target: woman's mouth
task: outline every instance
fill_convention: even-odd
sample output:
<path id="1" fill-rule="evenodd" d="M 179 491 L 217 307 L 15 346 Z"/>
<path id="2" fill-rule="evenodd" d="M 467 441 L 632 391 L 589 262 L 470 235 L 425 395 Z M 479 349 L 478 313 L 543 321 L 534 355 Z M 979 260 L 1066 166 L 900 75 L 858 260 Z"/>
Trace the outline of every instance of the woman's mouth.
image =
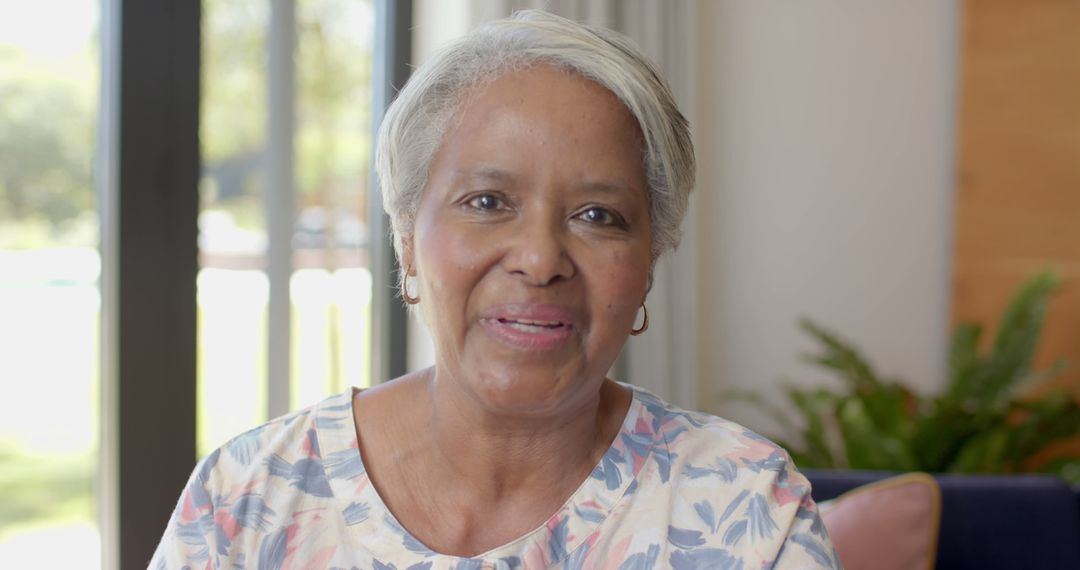
<path id="1" fill-rule="evenodd" d="M 565 325 L 559 322 L 541 321 L 514 320 L 506 319 L 498 319 L 500 323 L 522 332 L 539 333 L 560 327 Z"/>
<path id="2" fill-rule="evenodd" d="M 548 305 L 516 304 L 499 306 L 488 312 L 479 320 L 486 331 L 497 341 L 518 349 L 538 351 L 551 350 L 560 347 L 573 333 L 573 313 L 564 307 Z"/>

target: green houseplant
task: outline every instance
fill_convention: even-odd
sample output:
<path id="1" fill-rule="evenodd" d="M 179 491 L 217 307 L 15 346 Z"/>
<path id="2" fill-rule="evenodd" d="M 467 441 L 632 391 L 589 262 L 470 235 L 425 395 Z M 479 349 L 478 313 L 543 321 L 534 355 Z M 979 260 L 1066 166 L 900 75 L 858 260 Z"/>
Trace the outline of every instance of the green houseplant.
<path id="1" fill-rule="evenodd" d="M 940 394 L 928 396 L 916 393 L 899 380 L 882 378 L 853 345 L 809 320 L 801 320 L 800 327 L 816 340 L 818 351 L 807 356 L 808 361 L 839 379 L 838 388 L 803 389 L 789 385 L 784 389 L 796 414 L 776 407 L 755 394 L 738 394 L 767 412 L 798 438 L 788 441 L 778 439 L 801 467 L 972 473 L 1012 473 L 1032 470 L 1056 474 L 1073 482 L 1080 482 L 1080 456 L 1062 456 L 1037 466 L 1032 459 L 1049 444 L 1080 436 L 1080 390 L 1051 387 L 1043 382 L 1061 371 L 1061 362 L 1041 373 L 1030 370 L 1049 296 L 1058 285 L 1058 277 L 1046 271 L 1029 280 L 1018 290 L 1003 316 L 989 351 L 978 350 L 983 327 L 971 324 L 958 325 L 952 338 L 947 385 Z"/>

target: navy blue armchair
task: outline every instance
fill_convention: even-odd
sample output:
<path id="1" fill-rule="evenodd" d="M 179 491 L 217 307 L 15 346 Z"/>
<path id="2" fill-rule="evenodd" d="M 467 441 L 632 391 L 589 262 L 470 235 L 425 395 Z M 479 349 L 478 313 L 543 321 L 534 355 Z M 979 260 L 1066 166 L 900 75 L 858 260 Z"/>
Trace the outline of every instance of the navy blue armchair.
<path id="1" fill-rule="evenodd" d="M 1080 570 L 1080 494 L 1059 479 L 1041 476 L 987 476 L 934 474 L 940 487 L 942 506 L 936 568 L 944 570 L 973 568 L 977 569 L 1054 568 Z M 834 498 L 851 489 L 893 475 L 879 472 L 809 470 L 804 472 L 812 483 L 812 496 L 819 502 Z"/>

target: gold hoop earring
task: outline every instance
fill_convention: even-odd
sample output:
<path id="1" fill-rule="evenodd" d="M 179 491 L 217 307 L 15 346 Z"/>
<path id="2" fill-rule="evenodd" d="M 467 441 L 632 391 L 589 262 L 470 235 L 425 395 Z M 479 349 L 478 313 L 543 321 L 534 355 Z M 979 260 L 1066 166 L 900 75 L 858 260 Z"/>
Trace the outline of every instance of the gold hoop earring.
<path id="1" fill-rule="evenodd" d="M 405 273 L 403 278 L 401 288 L 401 295 L 403 299 L 407 304 L 412 305 L 418 304 L 420 301 L 420 296 L 413 297 L 408 294 L 408 289 L 407 285 L 409 276 L 409 271 L 411 271 L 411 266 Z"/>
<path id="2" fill-rule="evenodd" d="M 644 316 L 643 322 L 640 328 L 633 329 L 629 332 L 633 336 L 637 336 L 642 334 L 648 329 L 649 325 L 649 320 L 647 308 L 643 302 L 641 306 L 643 310 Z"/>

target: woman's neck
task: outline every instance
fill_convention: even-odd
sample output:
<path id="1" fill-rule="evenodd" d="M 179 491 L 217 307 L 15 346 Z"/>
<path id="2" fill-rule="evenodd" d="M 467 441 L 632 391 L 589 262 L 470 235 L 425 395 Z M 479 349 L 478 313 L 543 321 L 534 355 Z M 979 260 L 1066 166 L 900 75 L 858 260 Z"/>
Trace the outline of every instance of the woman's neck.
<path id="1" fill-rule="evenodd" d="M 593 396 L 548 416 L 506 416 L 484 409 L 448 382 L 441 383 L 432 368 L 362 393 L 357 400 L 356 416 L 362 452 L 371 480 L 393 514 L 410 533 L 437 552 L 470 557 L 506 543 L 539 526 L 559 508 L 584 481 L 618 432 L 632 399 L 630 392 L 612 381 L 604 381 Z"/>
<path id="2" fill-rule="evenodd" d="M 501 413 L 487 408 L 467 391 L 460 389 L 463 384 L 440 375 L 433 369 L 425 375 L 430 414 L 427 428 L 434 457 L 438 457 L 436 469 L 442 468 L 449 481 L 467 486 L 463 491 L 473 494 L 478 500 L 495 502 L 512 497 L 514 493 L 526 493 L 533 496 L 541 489 L 572 491 L 585 479 L 607 449 L 622 423 L 631 398 L 627 390 L 610 381 L 602 381 L 598 389 L 557 409 L 536 414 L 524 413 Z"/>

